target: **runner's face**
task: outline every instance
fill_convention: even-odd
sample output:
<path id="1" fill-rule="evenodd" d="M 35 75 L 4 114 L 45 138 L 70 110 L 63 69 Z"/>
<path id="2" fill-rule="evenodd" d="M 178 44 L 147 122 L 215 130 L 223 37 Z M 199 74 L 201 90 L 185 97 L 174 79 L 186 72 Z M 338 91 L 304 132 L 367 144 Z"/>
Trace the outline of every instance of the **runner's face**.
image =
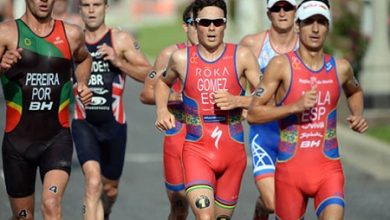
<path id="1" fill-rule="evenodd" d="M 195 20 L 196 27 L 199 43 L 206 47 L 214 48 L 218 46 L 223 43 L 224 33 L 225 28 L 227 24 L 221 24 L 219 21 L 224 18 L 224 14 L 223 10 L 215 6 L 209 6 L 204 8 L 198 12 L 198 16 Z M 215 20 L 207 26 L 207 22 L 202 22 L 203 19 L 204 21 L 211 20 Z"/>
<path id="2" fill-rule="evenodd" d="M 282 32 L 291 30 L 293 28 L 296 9 L 295 7 L 287 2 L 283 1 L 276 3 L 273 7 L 268 10 L 268 15 L 273 27 L 274 28 L 278 31 Z"/>
<path id="3" fill-rule="evenodd" d="M 81 0 L 80 3 L 80 13 L 83 20 L 85 24 L 87 29 L 94 30 L 99 28 L 104 22 L 106 10 L 108 6 L 105 4 L 104 0 Z"/>
<path id="4" fill-rule="evenodd" d="M 326 18 L 320 15 L 316 15 L 299 22 L 300 40 L 303 45 L 307 48 L 312 51 L 317 51 L 323 48 L 329 28 L 329 26 L 328 22 Z"/>
<path id="5" fill-rule="evenodd" d="M 39 20 L 42 19 L 46 19 L 50 17 L 53 9 L 54 1 L 55 0 L 26 0 L 26 9 L 35 17 Z"/>

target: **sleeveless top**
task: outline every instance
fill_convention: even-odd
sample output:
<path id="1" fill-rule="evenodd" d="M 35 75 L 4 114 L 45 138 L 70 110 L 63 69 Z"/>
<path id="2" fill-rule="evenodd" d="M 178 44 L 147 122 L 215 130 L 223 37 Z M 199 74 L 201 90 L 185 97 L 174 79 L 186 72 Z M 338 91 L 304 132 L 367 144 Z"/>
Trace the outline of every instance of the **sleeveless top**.
<path id="1" fill-rule="evenodd" d="M 295 162 L 307 164 L 317 164 L 325 161 L 334 160 L 339 158 L 338 143 L 336 136 L 336 128 L 337 120 L 336 113 L 337 105 L 340 94 L 340 86 L 336 70 L 335 59 L 331 56 L 324 54 L 324 66 L 317 71 L 310 70 L 303 62 L 296 52 L 290 52 L 287 55 L 291 65 L 291 80 L 289 88 L 284 98 L 280 104 L 287 105 L 295 102 L 300 99 L 303 93 L 310 90 L 313 85 L 317 85 L 318 94 L 316 106 L 303 112 L 289 116 L 280 120 L 280 129 L 281 131 L 278 158 L 278 162 L 285 162 L 290 160 L 295 157 L 304 158 L 299 160 L 295 160 Z"/>
<path id="2" fill-rule="evenodd" d="M 21 137 L 32 140 L 46 140 L 51 138 L 58 133 L 60 129 L 69 127 L 69 107 L 71 92 L 71 84 L 72 60 L 70 46 L 65 31 L 63 22 L 59 20 L 54 20 L 54 25 L 52 30 L 47 36 L 43 37 L 37 36 L 20 18 L 16 20 L 18 35 L 18 39 L 17 48 L 23 48 L 21 55 L 22 58 L 6 72 L 1 77 L 6 103 L 6 122 L 5 133 L 11 133 L 17 137 Z"/>
<path id="3" fill-rule="evenodd" d="M 188 56 L 187 65 L 187 71 L 186 78 L 184 83 L 183 96 L 185 116 L 187 132 L 186 141 L 200 141 L 205 133 L 210 134 L 212 133 L 216 123 L 220 126 L 221 131 L 229 133 L 231 138 L 238 142 L 243 142 L 243 128 L 241 122 L 241 117 L 242 109 L 239 108 L 227 111 L 218 109 L 213 100 L 214 92 L 218 90 L 226 90 L 233 95 L 244 95 L 245 91 L 240 84 L 236 68 L 236 55 L 237 45 L 233 44 L 225 44 L 225 49 L 221 56 L 214 61 L 210 62 L 202 58 L 197 45 L 188 47 L 187 52 Z"/>
<path id="4" fill-rule="evenodd" d="M 91 76 L 88 85 L 93 93 L 92 102 L 84 108 L 81 102 L 77 100 L 75 115 L 74 113 L 75 119 L 84 119 L 93 124 L 101 124 L 107 122 L 115 121 L 121 124 L 126 122 L 124 107 L 122 95 L 125 87 L 125 75 L 123 75 L 119 68 L 112 65 L 110 61 L 106 61 L 102 55 L 98 51 L 98 46 L 105 44 L 113 48 L 112 33 L 111 28 L 101 39 L 93 43 L 86 42 L 86 45 L 91 55 L 93 60 L 91 68 Z M 77 94 L 77 89 L 75 86 L 75 94 Z"/>
<path id="5" fill-rule="evenodd" d="M 269 31 L 267 31 L 261 48 L 260 49 L 258 57 L 258 61 L 260 68 L 261 71 L 264 75 L 265 71 L 265 70 L 272 58 L 280 54 L 273 49 L 272 45 L 270 40 Z M 299 46 L 299 40 L 296 40 L 296 44 L 293 50 L 294 52 Z"/>

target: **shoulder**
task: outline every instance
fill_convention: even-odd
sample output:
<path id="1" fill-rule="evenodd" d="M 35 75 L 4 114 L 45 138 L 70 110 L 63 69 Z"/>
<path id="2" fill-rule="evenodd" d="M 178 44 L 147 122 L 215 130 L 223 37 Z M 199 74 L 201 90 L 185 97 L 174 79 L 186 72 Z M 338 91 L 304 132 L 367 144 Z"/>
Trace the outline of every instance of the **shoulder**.
<path id="1" fill-rule="evenodd" d="M 172 44 L 174 45 L 171 45 L 162 49 L 159 54 L 158 57 L 160 59 L 164 58 L 168 60 L 171 55 L 177 50 L 179 49 L 177 48 L 176 44 Z"/>
<path id="2" fill-rule="evenodd" d="M 266 69 L 266 70 L 271 69 L 278 68 L 276 69 L 283 70 L 290 70 L 290 62 L 286 54 L 281 54 L 283 55 L 278 55 L 271 59 L 271 60 Z"/>
<path id="3" fill-rule="evenodd" d="M 12 33 L 14 33 L 12 32 L 17 33 L 17 28 L 18 30 L 16 23 L 16 21 L 14 20 L 6 20 L 8 21 L 1 22 L 0 25 L 0 34 L 6 36 L 10 37 L 10 32 Z"/>
<path id="4" fill-rule="evenodd" d="M 8 21 L 1 22 L 0 25 L 0 43 L 4 45 L 7 44 L 11 43 L 15 41 L 15 42 L 17 41 L 18 29 L 15 20 L 6 20 Z"/>
<path id="5" fill-rule="evenodd" d="M 349 61 L 343 58 L 335 58 L 336 68 L 337 68 L 337 72 L 341 74 L 346 73 L 352 71 L 352 67 Z"/>
<path id="6" fill-rule="evenodd" d="M 116 50 L 121 51 L 130 51 L 128 50 L 134 51 L 139 49 L 140 47 L 140 45 L 132 34 L 125 31 L 120 30 L 116 28 L 112 28 L 111 31 L 112 36 L 112 40 Z"/>
<path id="7" fill-rule="evenodd" d="M 241 40 L 239 44 L 243 46 L 245 46 L 253 49 L 257 49 L 262 43 L 263 39 L 264 39 L 267 32 L 265 31 L 261 32 L 260 32 L 253 34 L 251 34 L 246 36 Z"/>
<path id="8" fill-rule="evenodd" d="M 178 49 L 174 51 L 173 51 L 171 56 L 173 61 L 178 62 L 187 60 L 187 48 L 182 48 L 184 49 Z"/>
<path id="9" fill-rule="evenodd" d="M 4 31 L 5 30 L 11 28 L 16 28 L 16 21 L 14 20 L 5 20 L 7 21 L 0 22 L 0 30 Z"/>
<path id="10" fill-rule="evenodd" d="M 134 42 L 135 40 L 135 38 L 132 34 L 125 31 L 120 30 L 116 28 L 111 28 L 111 30 L 112 36 L 116 43 L 121 42 Z"/>
<path id="11" fill-rule="evenodd" d="M 237 50 L 236 54 L 237 58 L 242 59 L 247 59 L 249 55 L 250 56 L 254 56 L 254 53 L 253 55 L 252 51 L 249 47 L 241 45 L 237 45 Z"/>
<path id="12" fill-rule="evenodd" d="M 339 79 L 342 84 L 347 80 L 353 77 L 353 70 L 351 65 L 349 61 L 343 58 L 338 58 L 340 59 L 335 59 L 336 64 L 336 68 L 337 74 Z"/>
<path id="13" fill-rule="evenodd" d="M 177 48 L 176 44 L 172 44 L 174 45 L 171 45 L 161 50 L 160 55 L 163 56 L 168 56 L 168 57 L 172 55 L 173 53 L 174 52 L 179 49 Z"/>
<path id="14" fill-rule="evenodd" d="M 84 35 L 83 31 L 81 27 L 77 25 L 68 23 L 67 22 L 63 22 L 65 31 L 67 36 L 72 40 L 82 40 L 84 39 Z"/>

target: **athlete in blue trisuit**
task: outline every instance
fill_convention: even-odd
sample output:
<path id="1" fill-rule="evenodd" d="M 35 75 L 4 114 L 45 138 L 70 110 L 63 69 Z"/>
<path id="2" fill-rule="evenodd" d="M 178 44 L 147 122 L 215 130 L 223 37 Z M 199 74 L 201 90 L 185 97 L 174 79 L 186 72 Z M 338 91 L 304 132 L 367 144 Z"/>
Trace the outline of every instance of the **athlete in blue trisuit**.
<path id="1" fill-rule="evenodd" d="M 132 35 L 120 30 L 106 26 L 105 17 L 108 8 L 107 0 L 80 0 L 80 7 L 81 16 L 85 24 L 85 41 L 93 60 L 90 80 L 88 84 L 93 92 L 91 105 L 85 108 L 76 101 L 74 114 L 75 118 L 72 123 L 72 131 L 79 161 L 82 167 L 85 176 L 84 219 L 97 220 L 108 219 L 112 207 L 117 197 L 119 180 L 123 169 L 126 145 L 127 131 L 123 96 L 125 81 L 127 75 L 139 82 L 143 82 L 151 67 L 145 56 L 141 53 L 139 45 Z"/>
<path id="2" fill-rule="evenodd" d="M 249 141 L 251 149 L 253 166 L 253 174 L 256 186 L 261 195 L 257 200 L 253 220 L 268 219 L 268 215 L 274 212 L 275 202 L 275 191 L 274 182 L 275 164 L 277 152 L 277 148 L 279 141 L 279 129 L 277 121 L 263 124 L 254 124 L 250 125 L 250 130 Z M 296 9 L 296 0 L 267 0 L 267 15 L 271 22 L 271 26 L 268 30 L 246 36 L 241 40 L 240 44 L 249 47 L 256 56 L 263 74 L 267 66 L 271 59 L 277 55 L 286 53 L 297 48 L 299 44 L 297 35 L 294 31 L 294 20 Z M 268 104 L 274 104 L 273 102 Z"/>
<path id="3" fill-rule="evenodd" d="M 54 0 L 25 0 L 26 10 L 24 15 L 19 19 L 6 21 L 0 24 L 0 72 L 2 84 L 7 105 L 6 125 L 2 149 L 4 174 L 6 187 L 12 211 L 12 219 L 18 219 L 29 220 L 34 219 L 34 200 L 36 172 L 38 167 L 43 185 L 40 205 L 44 219 L 62 219 L 61 205 L 71 168 L 73 145 L 69 127 L 69 101 L 72 87 L 71 76 L 75 62 L 75 90 L 78 94 L 78 101 L 82 106 L 90 102 L 92 94 L 87 85 L 90 74 L 91 58 L 84 44 L 84 35 L 80 28 L 52 18 L 52 11 Z"/>

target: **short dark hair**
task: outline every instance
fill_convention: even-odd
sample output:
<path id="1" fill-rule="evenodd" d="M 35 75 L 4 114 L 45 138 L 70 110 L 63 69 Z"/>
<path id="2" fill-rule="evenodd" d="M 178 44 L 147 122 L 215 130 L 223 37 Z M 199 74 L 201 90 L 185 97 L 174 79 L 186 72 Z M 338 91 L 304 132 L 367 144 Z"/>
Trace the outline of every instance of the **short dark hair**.
<path id="1" fill-rule="evenodd" d="M 189 19 L 193 17 L 191 15 L 194 3 L 192 2 L 184 9 L 182 17 L 183 22 L 187 22 L 188 20 Z"/>
<path id="2" fill-rule="evenodd" d="M 227 16 L 227 8 L 225 0 L 196 0 L 194 1 L 193 10 L 193 15 L 194 19 L 198 17 L 198 12 L 204 8 L 210 6 L 215 6 L 223 10 L 225 19 Z"/>

